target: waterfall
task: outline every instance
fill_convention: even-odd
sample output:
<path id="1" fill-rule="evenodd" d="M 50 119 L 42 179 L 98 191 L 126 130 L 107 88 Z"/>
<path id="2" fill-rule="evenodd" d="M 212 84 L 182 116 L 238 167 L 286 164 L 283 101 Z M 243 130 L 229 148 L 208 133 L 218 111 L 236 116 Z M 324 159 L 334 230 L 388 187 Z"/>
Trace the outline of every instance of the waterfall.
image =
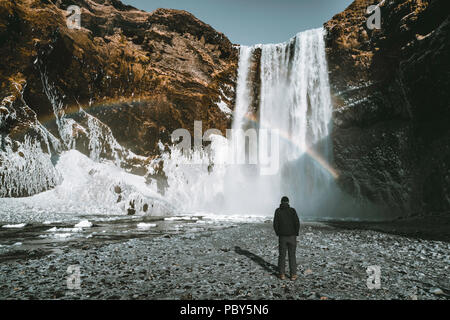
<path id="1" fill-rule="evenodd" d="M 318 204 L 323 205 L 333 191 L 335 173 L 330 165 L 332 158 L 330 132 L 332 109 L 326 59 L 323 29 L 315 29 L 300 33 L 285 43 L 261 45 L 240 48 L 236 102 L 232 127 L 234 131 L 255 128 L 257 132 L 258 162 L 254 165 L 230 165 L 225 176 L 224 196 L 227 210 L 235 212 L 270 214 L 283 195 L 287 195 L 304 216 L 315 217 L 328 214 L 323 207 L 319 208 Z M 233 156 L 250 160 L 252 147 L 242 138 L 231 138 L 231 145 L 245 144 L 233 150 L 246 153 Z M 261 50 L 260 71 L 260 79 L 249 79 L 249 72 L 256 49 Z M 276 170 L 268 174 L 263 174 L 264 164 L 263 159 L 267 152 L 275 154 Z M 252 110 L 251 105 L 255 97 L 251 97 L 251 88 L 255 86 L 254 81 L 260 81 L 259 101 L 257 111 Z M 276 139 L 268 140 L 268 136 Z"/>
<path id="2" fill-rule="evenodd" d="M 250 97 L 250 90 L 248 80 L 249 71 L 253 52 L 254 52 L 254 47 L 240 46 L 240 52 L 238 70 L 238 75 L 236 93 L 236 102 L 232 127 L 234 130 L 241 129 L 245 121 L 245 114 L 249 111 Z"/>
<path id="3" fill-rule="evenodd" d="M 278 129 L 280 133 L 280 171 L 276 178 L 280 193 L 289 196 L 293 205 L 299 208 L 305 216 L 329 215 L 329 212 L 317 212 L 325 209 L 317 207 L 329 198 L 332 191 L 333 179 L 336 175 L 329 164 L 332 159 L 331 141 L 330 136 L 331 131 L 332 109 L 326 59 L 323 29 L 315 29 L 300 33 L 286 43 L 273 45 L 266 45 L 262 46 L 261 65 L 261 76 L 260 123 L 262 127 L 274 129 Z"/>

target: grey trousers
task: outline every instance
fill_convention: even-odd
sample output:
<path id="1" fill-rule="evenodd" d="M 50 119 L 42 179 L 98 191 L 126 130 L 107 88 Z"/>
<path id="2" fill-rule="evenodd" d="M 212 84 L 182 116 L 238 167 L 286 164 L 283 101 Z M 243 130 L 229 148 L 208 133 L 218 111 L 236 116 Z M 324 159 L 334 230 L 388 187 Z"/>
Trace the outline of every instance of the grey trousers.
<path id="1" fill-rule="evenodd" d="M 289 264 L 290 272 L 291 276 L 297 274 L 296 254 L 296 246 L 297 242 L 296 240 L 296 236 L 279 236 L 279 251 L 278 266 L 280 274 L 285 274 L 286 251 L 288 251 Z"/>

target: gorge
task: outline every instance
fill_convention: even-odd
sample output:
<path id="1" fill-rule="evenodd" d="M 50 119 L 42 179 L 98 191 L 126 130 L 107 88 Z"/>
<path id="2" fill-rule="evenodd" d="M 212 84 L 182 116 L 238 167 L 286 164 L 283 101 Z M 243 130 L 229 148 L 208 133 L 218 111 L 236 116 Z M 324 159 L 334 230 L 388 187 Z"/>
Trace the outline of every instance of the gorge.
<path id="1" fill-rule="evenodd" d="M 368 1 L 358 0 L 318 29 L 302 32 L 284 43 L 249 47 L 234 45 L 223 35 L 185 11 L 160 9 L 147 13 L 116 1 L 88 0 L 66 1 L 24 1 L 3 1 L 0 6 L 1 84 L 0 130 L 2 135 L 0 155 L 0 205 L 3 212 L 1 221 L 46 220 L 52 215 L 99 213 L 158 215 L 200 212 L 270 216 L 281 195 L 286 194 L 307 220 L 336 219 L 382 220 L 449 212 L 450 203 L 449 96 L 449 13 L 446 1 L 383 1 L 380 5 L 383 22 L 381 30 L 368 30 L 365 24 Z M 265 138 L 261 129 L 279 130 L 279 169 L 275 175 L 261 175 L 262 165 L 220 166 L 231 142 L 216 136 L 211 143 L 210 154 L 202 150 L 183 156 L 172 145 L 170 134 L 180 127 L 193 134 L 195 120 L 202 121 L 203 130 L 215 128 L 225 135 L 226 129 L 256 129 L 259 146 Z M 82 29 L 68 29 L 64 16 L 65 10 L 72 3 L 82 8 Z"/>

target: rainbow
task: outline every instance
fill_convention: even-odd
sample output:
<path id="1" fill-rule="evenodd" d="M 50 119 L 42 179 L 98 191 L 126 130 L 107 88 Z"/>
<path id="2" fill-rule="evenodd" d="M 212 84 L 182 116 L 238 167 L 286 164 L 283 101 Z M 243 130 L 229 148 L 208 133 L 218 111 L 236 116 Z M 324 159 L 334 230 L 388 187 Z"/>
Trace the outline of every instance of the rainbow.
<path id="1" fill-rule="evenodd" d="M 339 178 L 339 172 L 334 168 L 331 165 L 324 157 L 319 154 L 311 147 L 307 147 L 304 154 L 306 154 L 323 168 L 335 179 Z M 292 144 L 299 149 L 302 149 L 302 147 L 299 143 L 292 139 L 290 134 L 282 130 L 278 129 L 278 135 L 285 141 Z M 253 123 L 258 125 L 262 128 L 270 129 L 269 127 L 264 125 L 257 119 L 253 113 L 248 112 L 244 116 L 247 120 Z"/>

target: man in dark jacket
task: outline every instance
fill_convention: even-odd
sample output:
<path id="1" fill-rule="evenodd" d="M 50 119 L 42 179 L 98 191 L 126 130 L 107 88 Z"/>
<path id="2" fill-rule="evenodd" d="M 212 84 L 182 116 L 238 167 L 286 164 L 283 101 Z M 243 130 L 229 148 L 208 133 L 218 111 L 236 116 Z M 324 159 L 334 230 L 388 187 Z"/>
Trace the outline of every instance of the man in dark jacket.
<path id="1" fill-rule="evenodd" d="M 279 238 L 279 254 L 278 263 L 280 279 L 285 279 L 285 263 L 286 251 L 288 251 L 289 263 L 291 278 L 291 280 L 297 280 L 296 265 L 296 237 L 298 236 L 300 224 L 298 216 L 295 209 L 289 206 L 289 200 L 286 196 L 282 197 L 280 207 L 276 209 L 273 224 L 274 229 L 276 234 Z"/>

